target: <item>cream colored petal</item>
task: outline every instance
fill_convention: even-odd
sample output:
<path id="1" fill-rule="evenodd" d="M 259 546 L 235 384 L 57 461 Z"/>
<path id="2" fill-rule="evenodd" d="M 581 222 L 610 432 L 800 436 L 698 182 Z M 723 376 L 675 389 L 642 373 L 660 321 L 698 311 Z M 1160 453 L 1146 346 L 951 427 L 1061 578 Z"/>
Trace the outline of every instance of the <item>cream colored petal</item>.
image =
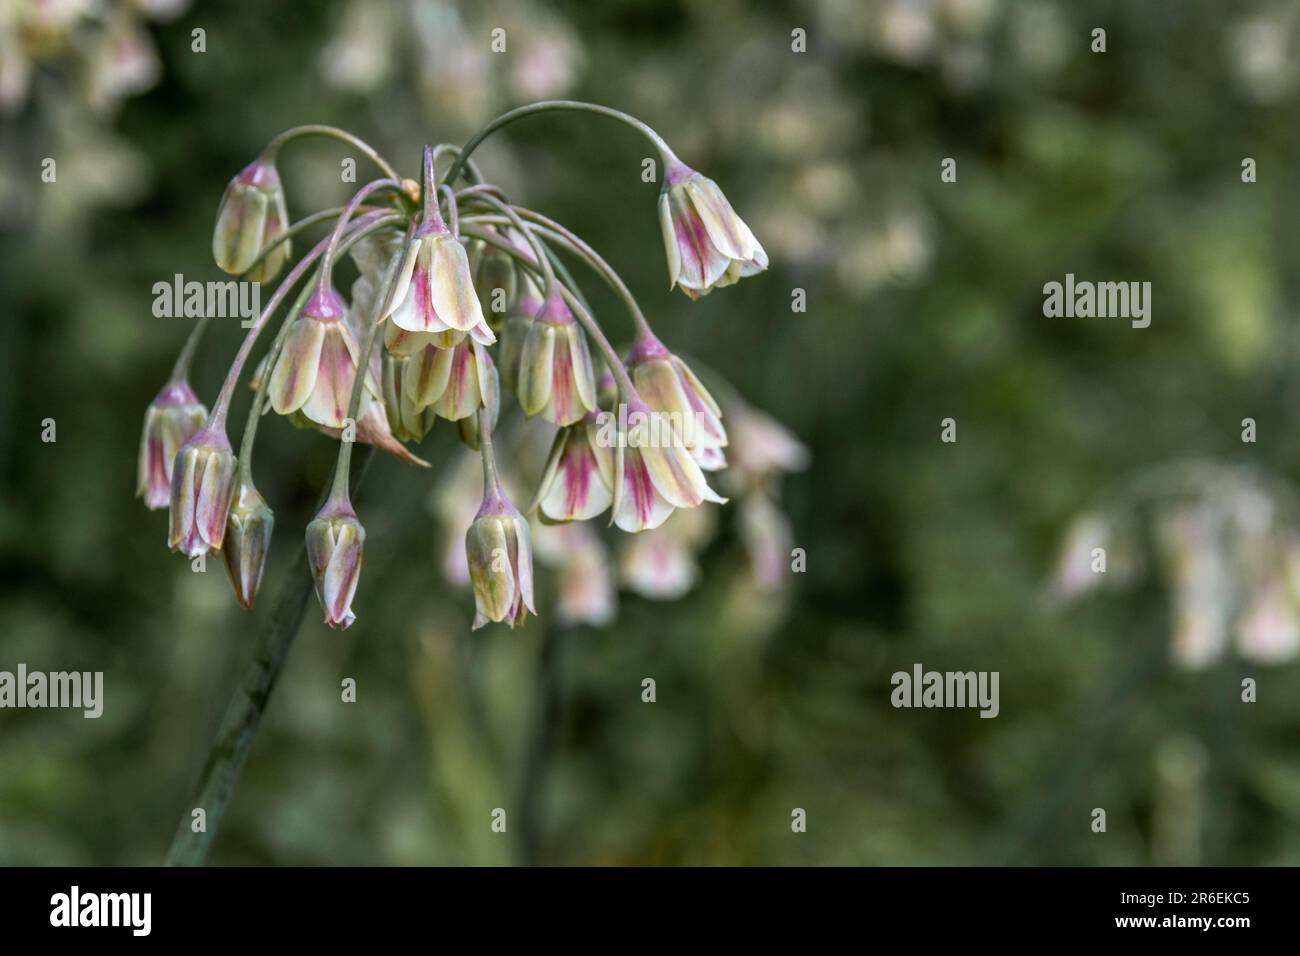
<path id="1" fill-rule="evenodd" d="M 553 324 L 537 321 L 530 326 L 521 354 L 517 393 L 520 406 L 527 415 L 537 415 L 545 408 L 551 397 L 555 347 L 556 328 Z"/>
<path id="2" fill-rule="evenodd" d="M 485 324 L 479 300 L 473 287 L 467 255 L 463 246 L 452 237 L 433 238 L 430 271 L 430 292 L 432 305 L 439 319 L 449 327 L 467 332 L 479 324 Z"/>
<path id="3" fill-rule="evenodd" d="M 324 323 L 299 317 L 284 342 L 271 374 L 268 391 L 271 406 L 278 414 L 286 415 L 298 410 L 307 401 L 315 387 L 325 333 Z"/>

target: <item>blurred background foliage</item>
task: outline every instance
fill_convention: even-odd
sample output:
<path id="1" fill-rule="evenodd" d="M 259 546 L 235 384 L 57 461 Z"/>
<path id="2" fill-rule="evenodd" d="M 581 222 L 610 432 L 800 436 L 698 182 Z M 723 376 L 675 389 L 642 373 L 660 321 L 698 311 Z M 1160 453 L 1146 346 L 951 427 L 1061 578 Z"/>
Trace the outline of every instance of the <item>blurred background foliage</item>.
<path id="1" fill-rule="evenodd" d="M 784 482 L 782 502 L 808 570 L 761 585 L 746 558 L 735 509 L 721 509 L 688 594 L 670 603 L 623 592 L 611 627 L 562 626 L 551 613 L 557 578 L 541 578 L 541 616 L 522 631 L 469 629 L 473 600 L 444 580 L 440 477 L 378 460 L 357 505 L 369 536 L 354 628 L 332 634 L 311 609 L 214 849 L 214 863 L 1300 864 L 1300 679 L 1296 651 L 1297 338 L 1300 10 L 1293 2 L 972 0 L 609 0 L 602 2 L 0 0 L 0 475 L 0 668 L 104 670 L 107 704 L 97 722 L 70 711 L 0 711 L 0 863 L 158 863 L 181 813 L 217 722 L 283 577 L 303 573 L 299 536 L 333 464 L 333 443 L 268 420 L 258 454 L 258 484 L 278 514 L 275 547 L 260 607 L 241 612 L 216 561 L 201 575 L 163 547 L 165 518 L 131 500 L 141 412 L 165 379 L 188 322 L 151 315 L 153 282 L 212 277 L 211 222 L 225 182 L 283 127 L 330 122 L 362 134 L 413 176 L 424 141 L 461 141 L 497 112 L 537 97 L 572 96 L 623 107 L 658 127 L 685 160 L 719 181 L 771 254 L 771 270 L 693 304 L 667 291 L 653 186 L 639 179 L 645 144 L 615 124 L 563 114 L 517 124 L 478 154 L 490 180 L 579 231 L 622 272 L 666 343 L 709 364 L 807 444 L 812 465 Z M 1002 712 L 893 710 L 889 675 L 919 662 L 932 670 L 999 670 Z M 1042 286 L 1067 274 L 1153 283 L 1153 323 L 1042 317 Z M 290 146 L 281 160 L 292 215 L 344 201 L 340 144 Z M 242 332 L 230 321 L 205 341 L 192 381 L 209 403 Z M 442 423 L 422 447 L 442 476 L 460 459 L 454 429 Z M 594 281 L 587 292 L 617 338 L 626 334 L 613 299 Z M 1107 575 L 1093 575 L 1085 555 L 1107 546 Z M 1242 678 L 1258 680 L 1258 704 L 1240 702 Z M 342 678 L 357 679 L 357 703 L 340 703 Z M 489 51 L 492 28 L 507 29 L 507 53 Z M 1094 807 L 1107 809 L 1108 833 L 1090 832 Z M 41 183 L 42 158 L 57 159 L 57 183 Z M 942 158 L 957 159 L 957 182 L 940 182 Z M 791 833 L 791 809 L 807 810 L 807 833 Z M 807 313 L 790 311 L 792 288 L 807 290 Z M 1242 183 L 1242 158 L 1257 161 L 1258 182 Z M 507 834 L 489 828 L 496 807 L 508 810 Z M 957 443 L 939 441 L 946 417 L 957 420 Z M 57 442 L 39 440 L 44 418 L 57 421 Z M 1090 52 L 1095 27 L 1106 29 L 1106 53 Z M 807 53 L 791 51 L 793 29 L 807 31 Z M 645 677 L 657 681 L 657 702 L 641 702 Z"/>

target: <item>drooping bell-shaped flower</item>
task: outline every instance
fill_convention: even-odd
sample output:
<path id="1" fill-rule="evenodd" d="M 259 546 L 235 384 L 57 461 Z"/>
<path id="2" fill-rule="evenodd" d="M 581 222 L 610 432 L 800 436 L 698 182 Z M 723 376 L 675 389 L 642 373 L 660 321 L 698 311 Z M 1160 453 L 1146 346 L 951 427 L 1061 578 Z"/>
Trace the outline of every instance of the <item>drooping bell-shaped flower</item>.
<path id="1" fill-rule="evenodd" d="M 409 333 L 440 333 L 453 330 L 468 333 L 484 344 L 493 344 L 495 337 L 485 320 L 479 299 L 474 288 L 469 261 L 465 249 L 439 217 L 425 217 L 408 244 L 406 254 L 384 312 L 397 328 Z"/>
<path id="2" fill-rule="evenodd" d="M 526 415 L 541 415 L 557 425 L 564 426 L 580 420 L 596 407 L 596 393 L 591 360 L 584 334 L 561 295 L 553 290 L 546 298 L 528 330 L 520 355 L 516 395 Z"/>
<path id="3" fill-rule="evenodd" d="M 528 522 L 504 496 L 496 481 L 488 483 L 480 509 L 466 535 L 466 555 L 476 606 L 473 630 L 489 622 L 505 622 L 512 628 L 523 624 L 528 613 L 536 614 L 534 603 L 532 558 Z"/>
<path id="4" fill-rule="evenodd" d="M 728 443 L 720 407 L 685 362 L 667 350 L 653 334 L 646 331 L 638 334 L 627 363 L 627 367 L 637 391 L 651 408 L 670 417 L 677 427 L 686 447 L 690 450 L 703 470 L 716 471 L 726 466 L 724 449 Z"/>
<path id="5" fill-rule="evenodd" d="M 299 411 L 309 420 L 325 427 L 340 428 L 344 425 L 356 371 L 359 350 L 351 328 L 346 320 L 346 303 L 331 286 L 323 284 L 309 298 L 286 337 L 271 373 L 268 394 L 273 409 L 279 414 L 286 415 Z"/>
<path id="6" fill-rule="evenodd" d="M 467 338 L 454 348 L 446 351 L 449 355 L 449 368 L 444 387 L 432 406 L 439 417 L 452 421 L 459 421 L 487 404 L 491 396 L 491 363 L 484 346 Z"/>
<path id="7" fill-rule="evenodd" d="M 603 413 L 596 440 L 606 447 L 615 447 L 613 522 L 624 531 L 635 532 L 657 527 L 677 508 L 694 508 L 706 501 L 721 503 L 727 501 L 712 489 L 669 417 L 653 410 L 634 394 L 620 407 L 616 425 L 608 413 Z"/>
<path id="8" fill-rule="evenodd" d="M 201 428 L 179 449 L 174 462 L 171 487 L 169 543 L 171 548 L 192 557 L 222 548 L 234 487 L 235 458 L 223 426 L 209 423 Z"/>
<path id="9" fill-rule="evenodd" d="M 325 621 L 330 627 L 345 629 L 355 621 L 355 615 L 351 608 L 361 570 L 365 532 L 346 496 L 337 499 L 333 494 L 306 529 L 306 548 L 318 599 L 325 615 Z"/>
<path id="10" fill-rule="evenodd" d="M 252 607 L 264 573 L 274 522 L 273 512 L 250 480 L 240 479 L 230 509 L 222 552 L 229 577 L 239 603 L 247 610 Z"/>
<path id="11" fill-rule="evenodd" d="M 213 237 L 213 256 L 219 268 L 232 275 L 244 275 L 250 281 L 267 282 L 277 275 L 290 255 L 291 240 L 280 242 L 254 267 L 259 252 L 287 230 L 288 220 L 283 189 L 274 162 L 260 156 L 233 178 L 226 188 L 219 207 Z"/>
<path id="12" fill-rule="evenodd" d="M 768 268 L 767 254 L 744 221 L 739 217 L 715 182 L 675 160 L 666 171 L 659 202 L 659 214 L 669 269 L 670 287 L 675 285 L 691 298 L 696 299 L 717 288 L 735 283 L 739 278 L 755 274 Z"/>
<path id="13" fill-rule="evenodd" d="M 589 414 L 584 421 L 558 431 L 537 492 L 537 502 L 544 522 L 584 521 L 595 517 L 609 508 L 613 500 L 615 457 L 612 447 L 600 444 L 596 414 Z"/>
<path id="14" fill-rule="evenodd" d="M 146 412 L 138 459 L 137 496 L 142 498 L 149 509 L 160 509 L 169 506 L 171 494 L 171 479 L 173 466 L 178 450 L 200 428 L 207 417 L 207 411 L 186 381 L 180 380 L 167 384 L 151 402 Z"/>

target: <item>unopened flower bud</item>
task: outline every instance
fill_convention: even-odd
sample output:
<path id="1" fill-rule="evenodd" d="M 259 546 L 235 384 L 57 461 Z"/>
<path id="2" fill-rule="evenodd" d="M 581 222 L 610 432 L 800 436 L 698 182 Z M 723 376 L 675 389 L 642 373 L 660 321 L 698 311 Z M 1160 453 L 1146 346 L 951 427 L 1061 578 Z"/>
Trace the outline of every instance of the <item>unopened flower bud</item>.
<path id="1" fill-rule="evenodd" d="M 186 381 L 171 382 L 161 390 L 147 409 L 140 446 L 138 465 L 137 496 L 142 498 L 149 509 L 160 509 L 168 506 L 171 494 L 171 479 L 174 461 L 179 448 L 200 428 L 207 417 L 207 412 Z"/>
<path id="2" fill-rule="evenodd" d="M 512 628 L 523 624 L 527 613 L 534 613 L 532 561 L 528 522 L 497 489 L 489 488 L 482 505 L 466 536 L 466 553 L 476 606 L 474 630 L 489 622 L 505 622 Z"/>
<path id="3" fill-rule="evenodd" d="M 349 502 L 330 499 L 306 528 L 306 547 L 318 599 L 325 615 L 325 623 L 334 628 L 346 629 L 355 621 L 355 615 L 351 609 L 361 568 L 365 532 Z"/>
<path id="4" fill-rule="evenodd" d="M 192 557 L 222 548 L 234 487 L 233 479 L 236 461 L 223 427 L 214 428 L 205 425 L 183 445 L 177 454 L 173 468 L 171 489 L 169 541 L 171 548 Z"/>
<path id="5" fill-rule="evenodd" d="M 238 174 L 228 185 L 219 206 L 213 237 L 213 256 L 219 268 L 232 275 L 244 275 L 250 281 L 266 282 L 277 275 L 290 255 L 290 240 L 281 241 L 254 267 L 260 251 L 284 233 L 289 226 L 283 189 L 274 163 L 260 156 Z"/>
<path id="6" fill-rule="evenodd" d="M 264 573 L 274 522 L 273 512 L 250 480 L 240 479 L 227 520 L 226 534 L 222 551 L 229 578 L 240 603 L 246 609 L 252 607 Z"/>
<path id="7" fill-rule="evenodd" d="M 748 226 L 735 212 L 715 182 L 681 163 L 676 161 L 667 169 L 659 201 L 659 214 L 669 268 L 670 288 L 675 285 L 691 298 L 696 299 L 717 288 L 735 283 L 739 278 L 755 274 L 767 268 L 768 257 Z"/>
<path id="8" fill-rule="evenodd" d="M 322 426 L 340 428 L 344 425 L 356 371 L 359 350 L 352 331 L 346 319 L 346 303 L 332 287 L 326 285 L 313 292 L 286 336 L 271 373 L 268 390 L 271 406 L 278 414 L 287 415 L 300 410 L 305 417 Z"/>
<path id="9" fill-rule="evenodd" d="M 541 414 L 549 421 L 562 426 L 574 423 L 596 408 L 596 394 L 591 360 L 584 334 L 560 294 L 553 291 L 545 300 L 529 329 L 523 345 L 518 372 L 517 393 L 521 407 L 527 416 Z"/>

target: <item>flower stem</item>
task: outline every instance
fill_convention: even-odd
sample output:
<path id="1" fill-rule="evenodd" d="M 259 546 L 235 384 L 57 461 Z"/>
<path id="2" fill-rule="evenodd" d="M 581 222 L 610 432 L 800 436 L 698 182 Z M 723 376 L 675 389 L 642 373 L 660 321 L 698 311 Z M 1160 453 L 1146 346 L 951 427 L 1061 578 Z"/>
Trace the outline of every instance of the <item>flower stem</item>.
<path id="1" fill-rule="evenodd" d="M 444 182 L 454 184 L 457 177 L 464 168 L 474 150 L 490 135 L 507 125 L 521 118 L 551 111 L 574 111 L 594 113 L 616 119 L 639 131 L 650 140 L 658 152 L 665 166 L 676 160 L 676 156 L 663 138 L 646 123 L 626 113 L 609 107 L 581 101 L 563 100 L 551 100 L 538 102 L 517 108 L 500 115 L 472 137 L 461 150 L 444 178 Z"/>
<path id="2" fill-rule="evenodd" d="M 401 192 L 401 183 L 393 179 L 379 179 L 366 184 L 356 192 L 339 217 L 329 238 L 329 243 L 325 251 L 321 273 L 321 285 L 329 283 L 341 236 L 353 214 L 367 196 L 383 188 L 390 188 Z"/>
<path id="3" fill-rule="evenodd" d="M 563 298 L 597 344 L 623 394 L 630 399 L 639 397 L 623 363 L 584 303 L 583 299 L 577 295 L 564 283 L 556 283 Z M 510 243 L 492 230 L 475 228 L 467 225 L 464 230 L 466 235 L 480 239 L 512 256 L 535 274 L 541 275 L 539 267 Z"/>
<path id="4" fill-rule="evenodd" d="M 324 251 L 329 240 L 323 239 L 295 265 L 276 291 L 258 319 L 249 329 L 235 357 L 209 418 L 209 426 L 223 426 L 239 377 L 260 332 L 293 286 Z M 368 227 L 378 228 L 396 223 L 403 218 L 400 214 L 377 212 L 358 217 L 352 228 L 359 230 Z"/>
<path id="5" fill-rule="evenodd" d="M 628 308 L 639 334 L 653 334 L 649 324 L 632 293 L 615 269 L 588 244 L 565 226 L 541 214 L 523 207 L 513 206 L 514 210 L 520 217 L 536 226 L 538 231 L 546 238 L 566 248 L 583 260 L 602 277 Z M 498 223 L 502 217 L 481 217 L 473 221 Z"/>
<path id="6" fill-rule="evenodd" d="M 368 324 L 362 324 L 361 328 L 370 330 L 362 347 L 362 352 L 356 367 L 346 419 L 356 425 L 361 399 L 369 369 L 370 358 L 376 343 L 382 336 L 384 325 L 381 321 L 384 306 L 393 292 L 393 288 L 402 264 L 403 254 L 397 253 L 391 260 L 381 287 L 382 293 L 374 298 L 374 312 Z M 348 498 L 348 479 L 353 441 L 341 440 L 330 498 L 341 501 Z"/>
<path id="7" fill-rule="evenodd" d="M 204 316 L 195 325 L 189 334 L 176 360 L 170 377 L 169 384 L 177 384 L 187 381 L 195 353 L 210 319 L 210 316 Z"/>
<path id="8" fill-rule="evenodd" d="M 254 654 L 228 704 L 194 790 L 188 809 L 183 813 L 165 858 L 165 864 L 173 866 L 201 866 L 207 858 L 249 753 L 270 697 L 301 624 L 313 589 L 312 576 L 292 572 L 284 581 L 271 617 L 259 638 Z M 370 448 L 359 466 L 357 481 L 359 487 L 374 456 Z M 203 831 L 195 832 L 194 809 L 203 809 L 205 816 Z"/>
<path id="9" fill-rule="evenodd" d="M 401 177 L 395 170 L 375 149 L 355 135 L 336 127 L 322 124 L 310 124 L 292 128 L 279 134 L 268 143 L 263 152 L 264 156 L 274 160 L 280 148 L 293 139 L 311 135 L 325 136 L 347 143 L 360 151 L 380 169 L 386 177 L 399 181 Z"/>
<path id="10" fill-rule="evenodd" d="M 478 410 L 479 437 L 480 453 L 483 467 L 484 483 L 484 499 L 491 497 L 498 499 L 504 497 L 496 462 L 492 436 L 492 423 L 490 411 L 486 406 Z"/>

